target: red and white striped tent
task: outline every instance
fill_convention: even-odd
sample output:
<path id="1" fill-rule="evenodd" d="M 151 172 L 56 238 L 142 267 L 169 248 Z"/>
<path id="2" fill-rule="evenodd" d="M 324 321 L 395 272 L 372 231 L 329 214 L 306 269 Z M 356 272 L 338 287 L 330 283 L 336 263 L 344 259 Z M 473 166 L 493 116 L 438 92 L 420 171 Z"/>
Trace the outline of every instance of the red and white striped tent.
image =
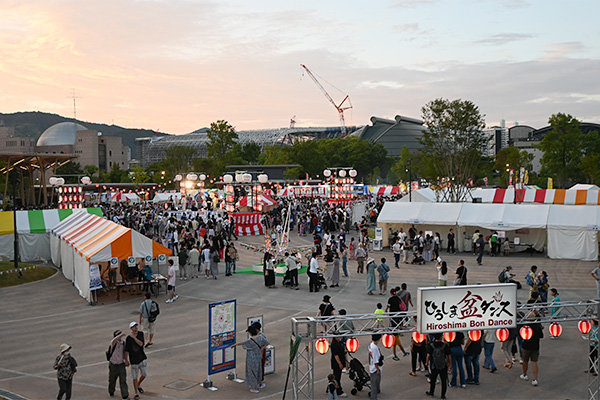
<path id="1" fill-rule="evenodd" d="M 261 213 L 255 212 L 257 213 L 231 213 L 229 214 L 233 219 L 235 223 L 235 227 L 236 235 L 241 236 L 264 235 L 266 230 L 265 229 L 261 222 Z"/>
<path id="2" fill-rule="evenodd" d="M 385 185 L 381 185 L 379 186 L 375 186 L 371 188 L 371 192 L 373 195 L 380 196 L 391 196 L 400 194 L 400 188 L 397 186 Z"/>
<path id="3" fill-rule="evenodd" d="M 552 204 L 577 205 L 600 205 L 600 191 L 596 190 L 550 189 L 516 189 L 511 188 L 505 189 L 492 189 L 476 188 L 471 193 L 473 198 L 481 198 L 481 203 L 529 203 Z"/>
<path id="4" fill-rule="evenodd" d="M 276 201 L 270 197 L 264 194 L 259 194 L 261 195 L 250 197 L 252 196 L 245 196 L 241 198 L 238 202 L 238 207 L 253 207 L 253 201 L 256 200 L 256 204 L 262 206 L 263 208 L 268 207 L 272 207 L 277 205 Z"/>

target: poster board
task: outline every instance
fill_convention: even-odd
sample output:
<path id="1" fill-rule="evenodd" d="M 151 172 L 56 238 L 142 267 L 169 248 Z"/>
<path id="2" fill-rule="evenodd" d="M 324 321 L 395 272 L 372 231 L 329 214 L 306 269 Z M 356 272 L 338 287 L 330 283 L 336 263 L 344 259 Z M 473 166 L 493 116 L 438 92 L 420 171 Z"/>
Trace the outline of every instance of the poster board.
<path id="1" fill-rule="evenodd" d="M 100 266 L 97 264 L 94 264 L 90 265 L 90 290 L 94 290 L 101 289 L 102 287 L 102 281 L 100 271 Z"/>
<path id="2" fill-rule="evenodd" d="M 208 364 L 208 375 L 210 375 L 236 368 L 236 347 L 232 347 L 236 342 L 236 317 L 237 313 L 236 306 L 236 299 L 209 304 L 209 332 L 208 351 L 209 355 Z"/>

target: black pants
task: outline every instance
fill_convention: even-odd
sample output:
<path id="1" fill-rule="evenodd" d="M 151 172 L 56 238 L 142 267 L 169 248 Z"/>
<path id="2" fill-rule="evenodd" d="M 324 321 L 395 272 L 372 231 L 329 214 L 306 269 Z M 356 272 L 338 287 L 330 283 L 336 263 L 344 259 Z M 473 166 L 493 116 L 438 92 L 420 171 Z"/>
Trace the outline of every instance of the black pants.
<path id="1" fill-rule="evenodd" d="M 309 277 L 309 288 L 310 292 L 317 291 L 318 291 L 317 280 L 317 275 L 316 273 L 308 272 L 307 273 Z"/>
<path id="2" fill-rule="evenodd" d="M 117 276 L 117 272 L 116 269 L 114 269 L 110 268 L 108 273 L 109 281 L 109 286 L 114 286 L 116 283 Z"/>
<path id="3" fill-rule="evenodd" d="M 336 363 L 335 367 L 331 368 L 333 369 L 333 374 L 339 386 L 338 387 L 336 391 L 337 391 L 338 396 L 342 394 L 343 392 L 342 386 L 341 383 L 342 369 L 339 368 L 339 365 Z"/>
<path id="4" fill-rule="evenodd" d="M 484 251 L 482 247 L 481 249 L 478 250 L 478 253 L 477 262 L 480 264 L 482 261 Z"/>
<path id="5" fill-rule="evenodd" d="M 455 253 L 455 249 L 454 240 L 452 240 L 448 242 L 447 251 L 449 253 Z"/>
<path id="6" fill-rule="evenodd" d="M 426 347 L 424 345 L 420 346 L 414 346 L 411 350 L 411 363 L 412 371 L 414 372 L 416 371 L 417 363 L 417 357 L 419 356 L 421 361 L 425 366 L 426 355 L 427 355 L 426 351 Z"/>
<path id="7" fill-rule="evenodd" d="M 117 378 L 119 379 L 120 390 L 122 399 L 126 399 L 129 398 L 129 394 L 126 379 L 126 367 L 124 363 L 116 365 L 109 362 L 109 378 L 108 391 L 110 395 L 114 395 Z"/>
<path id="8" fill-rule="evenodd" d="M 400 260 L 400 254 L 398 254 L 394 253 L 395 265 L 394 265 L 397 269 L 398 267 L 399 269 L 398 264 Z"/>
<path id="9" fill-rule="evenodd" d="M 58 379 L 59 391 L 57 398 L 57 400 L 61 400 L 64 394 L 66 400 L 70 400 L 71 398 L 72 386 L 72 378 L 68 380 L 66 380 Z"/>
<path id="10" fill-rule="evenodd" d="M 298 270 L 296 269 L 292 269 L 294 270 L 290 270 L 290 274 L 291 284 L 292 287 L 298 287 Z"/>
<path id="11" fill-rule="evenodd" d="M 434 368 L 431 369 L 430 380 L 430 388 L 429 392 L 432 396 L 434 394 L 436 383 L 437 378 L 439 375 L 441 382 L 441 397 L 444 398 L 445 396 L 448 385 L 448 368 L 446 367 L 441 370 Z"/>

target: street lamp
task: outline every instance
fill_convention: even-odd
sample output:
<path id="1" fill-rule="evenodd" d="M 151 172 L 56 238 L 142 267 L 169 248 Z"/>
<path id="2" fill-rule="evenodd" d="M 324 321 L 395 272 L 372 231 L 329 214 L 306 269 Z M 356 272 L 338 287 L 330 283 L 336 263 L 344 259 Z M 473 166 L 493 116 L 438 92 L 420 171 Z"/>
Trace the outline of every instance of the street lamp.
<path id="1" fill-rule="evenodd" d="M 409 202 L 412 202 L 412 159 L 409 159 L 409 165 L 407 169 L 405 171 L 409 173 Z"/>

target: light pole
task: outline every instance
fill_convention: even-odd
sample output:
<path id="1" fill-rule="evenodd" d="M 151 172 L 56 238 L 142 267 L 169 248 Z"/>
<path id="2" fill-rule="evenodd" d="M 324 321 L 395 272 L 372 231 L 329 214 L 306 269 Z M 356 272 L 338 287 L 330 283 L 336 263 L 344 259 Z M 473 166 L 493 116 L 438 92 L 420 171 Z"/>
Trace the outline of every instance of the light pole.
<path id="1" fill-rule="evenodd" d="M 14 241 L 14 267 L 18 273 L 18 277 L 20 278 L 22 277 L 22 273 L 20 269 L 18 264 L 19 258 L 19 248 L 18 235 L 16 213 L 17 212 L 16 207 L 16 187 L 19 182 L 19 178 L 16 170 L 13 170 L 13 177 L 12 181 L 13 191 L 13 213 L 14 235 L 13 233 Z"/>
<path id="2" fill-rule="evenodd" d="M 412 202 L 412 159 L 409 159 L 409 165 L 407 169 L 404 171 L 409 173 L 409 202 Z"/>

